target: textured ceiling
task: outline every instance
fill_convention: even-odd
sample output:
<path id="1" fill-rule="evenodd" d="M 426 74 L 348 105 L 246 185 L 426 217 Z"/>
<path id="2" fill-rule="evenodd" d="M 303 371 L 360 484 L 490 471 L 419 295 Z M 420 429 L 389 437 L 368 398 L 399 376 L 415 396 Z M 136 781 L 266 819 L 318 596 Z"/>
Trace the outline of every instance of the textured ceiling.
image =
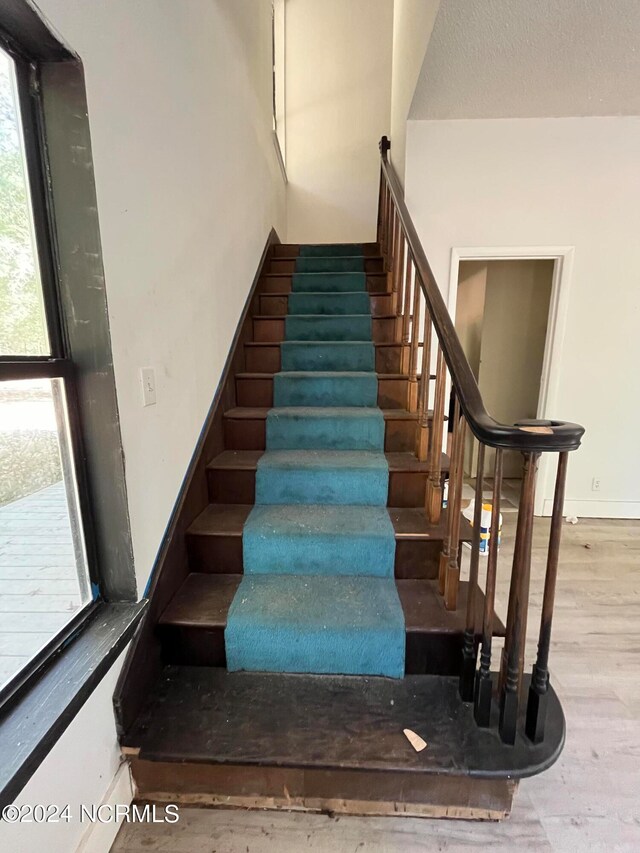
<path id="1" fill-rule="evenodd" d="M 409 119 L 442 119 L 629 115 L 640 115 L 640 0 L 442 0 L 413 99 Z"/>

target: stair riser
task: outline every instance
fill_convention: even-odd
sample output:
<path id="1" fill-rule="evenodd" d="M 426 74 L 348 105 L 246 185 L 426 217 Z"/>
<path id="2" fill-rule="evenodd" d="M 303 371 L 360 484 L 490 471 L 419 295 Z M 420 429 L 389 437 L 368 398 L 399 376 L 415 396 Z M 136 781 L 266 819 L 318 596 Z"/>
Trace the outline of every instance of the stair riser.
<path id="1" fill-rule="evenodd" d="M 163 658 L 166 663 L 177 665 L 226 667 L 226 660 L 223 627 L 165 625 L 157 626 L 163 646 Z M 453 633 L 417 632 L 406 632 L 405 665 L 407 675 L 420 674 L 455 675 L 459 674 L 459 666 L 462 644 L 462 634 Z"/>
<path id="2" fill-rule="evenodd" d="M 259 292 L 262 294 L 281 294 L 291 292 L 292 286 L 292 273 L 282 273 L 278 274 L 272 274 L 263 276 L 259 285 Z M 366 278 L 367 288 L 370 294 L 386 294 L 390 291 L 389 278 L 387 274 L 381 272 L 377 273 L 368 273 Z"/>
<path id="3" fill-rule="evenodd" d="M 264 450 L 266 446 L 265 441 L 266 430 L 264 418 L 245 419 L 225 418 L 224 424 L 225 448 L 233 450 Z M 386 420 L 384 449 L 388 452 L 414 452 L 416 440 L 416 420 Z"/>
<path id="4" fill-rule="evenodd" d="M 273 258 L 292 258 L 297 257 L 300 253 L 300 244 L 282 244 L 273 245 Z M 360 253 L 366 256 L 380 256 L 380 249 L 377 243 L 365 243 L 360 246 Z"/>
<path id="5" fill-rule="evenodd" d="M 288 296 L 284 294 L 264 294 L 259 297 L 259 313 L 263 315 L 277 316 L 281 316 L 288 313 Z M 383 316 L 393 313 L 393 298 L 392 294 L 381 294 L 379 295 L 372 295 L 370 299 L 371 307 L 371 312 L 374 317 L 382 315 Z"/>
<path id="6" fill-rule="evenodd" d="M 236 377 L 236 395 L 237 405 L 243 407 L 273 407 L 273 379 L 270 375 L 264 378 L 244 377 Z M 404 378 L 379 379 L 377 405 L 384 409 L 402 409 L 407 407 L 409 380 Z"/>
<path id="7" fill-rule="evenodd" d="M 255 469 L 238 469 L 228 468 L 220 469 L 208 468 L 207 472 L 210 501 L 214 503 L 255 504 Z M 408 507 L 424 507 L 427 474 L 422 472 L 406 471 L 390 471 L 387 506 Z"/>
<path id="8" fill-rule="evenodd" d="M 275 258 L 270 261 L 268 272 L 275 274 L 287 274 L 293 273 L 296 269 L 296 259 L 292 258 L 288 259 L 284 258 Z M 367 273 L 379 273 L 383 272 L 383 260 L 379 257 L 365 257 L 363 262 L 364 264 L 364 271 Z"/>
<path id="9" fill-rule="evenodd" d="M 195 572 L 218 574 L 243 574 L 242 535 L 204 535 L 188 534 L 187 541 L 190 569 Z M 435 579 L 438 575 L 439 559 L 443 541 L 435 539 L 400 539 L 396 537 L 395 576 L 402 579 Z"/>
<path id="10" fill-rule="evenodd" d="M 279 343 L 274 343 L 273 346 L 245 346 L 245 366 L 246 372 L 260 372 L 275 373 L 281 371 L 281 356 Z M 401 365 L 402 347 L 398 345 L 387 345 L 375 347 L 375 365 L 377 373 L 401 373 Z"/>
<path id="11" fill-rule="evenodd" d="M 284 340 L 285 330 L 285 318 L 266 318 L 260 317 L 253 320 L 254 341 L 279 343 Z M 395 317 L 388 318 L 373 318 L 372 325 L 372 338 L 375 343 L 394 343 L 396 324 Z"/>
<path id="12" fill-rule="evenodd" d="M 496 821 L 509 817 L 518 782 L 504 779 L 484 779 L 457 775 L 451 777 L 410 773 L 383 773 L 376 771 L 332 770 L 217 764 L 148 761 L 137 758 L 131 761 L 138 797 L 150 802 L 229 808 L 310 812 L 316 814 L 436 818 L 480 819 Z"/>

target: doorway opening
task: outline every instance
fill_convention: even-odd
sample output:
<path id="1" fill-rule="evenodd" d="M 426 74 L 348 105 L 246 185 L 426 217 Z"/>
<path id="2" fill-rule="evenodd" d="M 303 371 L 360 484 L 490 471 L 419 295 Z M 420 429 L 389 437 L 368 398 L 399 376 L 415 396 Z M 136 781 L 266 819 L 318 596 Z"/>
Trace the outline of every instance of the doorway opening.
<path id="1" fill-rule="evenodd" d="M 522 258 L 500 259 L 483 258 L 458 261 L 455 321 L 456 330 L 477 381 L 487 409 L 498 421 L 509 424 L 522 419 L 534 419 L 543 416 L 545 381 L 545 355 L 548 351 L 549 328 L 557 260 L 552 258 Z M 504 455 L 501 506 L 503 512 L 515 511 L 518 506 L 522 473 L 522 455 L 507 451 Z M 464 457 L 465 497 L 473 498 L 477 471 L 477 444 L 469 434 Z M 483 493 L 490 499 L 492 487 L 491 477 L 485 476 L 493 470 L 494 453 L 487 447 Z M 537 511 L 542 512 L 542 500 Z"/>

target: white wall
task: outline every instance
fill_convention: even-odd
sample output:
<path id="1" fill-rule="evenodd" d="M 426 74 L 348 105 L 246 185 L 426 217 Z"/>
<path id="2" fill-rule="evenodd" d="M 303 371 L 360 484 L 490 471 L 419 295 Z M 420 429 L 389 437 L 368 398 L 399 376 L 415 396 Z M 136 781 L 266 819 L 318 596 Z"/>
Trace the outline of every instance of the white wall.
<path id="1" fill-rule="evenodd" d="M 378 143 L 381 136 L 389 133 L 390 109 L 393 0 L 286 0 L 286 140 L 288 185 L 287 190 L 287 240 L 291 242 L 357 242 L 375 240 L 379 173 Z"/>
<path id="2" fill-rule="evenodd" d="M 640 517 L 640 463 L 634 426 L 640 419 L 640 393 L 636 377 L 640 356 L 640 203 L 640 118 L 606 118 L 428 121 L 408 123 L 406 191 L 408 205 L 440 287 L 448 289 L 452 247 L 529 246 L 574 246 L 575 251 L 563 348 L 558 363 L 558 386 L 549 401 L 548 416 L 581 422 L 587 431 L 582 447 L 570 459 L 566 510 L 579 516 Z M 601 478 L 601 491 L 592 492 L 592 478 Z"/>
<path id="3" fill-rule="evenodd" d="M 39 7 L 66 42 L 82 56 L 85 69 L 117 391 L 126 464 L 127 487 L 138 588 L 142 592 L 215 389 L 267 236 L 273 225 L 285 237 L 285 194 L 272 137 L 271 62 L 271 0 L 135 0 L 95 0 L 39 0 Z M 80 784 L 90 799 L 104 795 L 113 776 L 115 743 L 110 697 L 116 674 L 113 668 L 98 711 L 85 705 L 65 740 L 64 765 L 51 754 L 34 776 L 33 783 L 46 803 L 69 799 Z M 141 366 L 153 366 L 156 372 L 157 406 L 142 408 L 138 370 Z M 99 742 L 106 738 L 110 747 L 88 760 L 83 753 L 90 735 Z M 54 851 L 52 843 L 31 845 L 25 831 L 22 849 Z M 69 853 L 73 846 L 56 848 Z"/>
<path id="4" fill-rule="evenodd" d="M 392 75 L 390 134 L 391 140 L 390 158 L 400 180 L 404 184 L 406 135 L 406 124 L 423 61 L 440 4 L 440 0 L 394 0 L 393 31 Z"/>
<path id="5" fill-rule="evenodd" d="M 271 76 L 271 5 L 269 0 L 190 0 L 186 5 L 167 0 L 113 0 L 89 4 L 74 0 L 42 0 L 41 9 L 82 58 L 85 68 L 113 352 L 123 438 L 134 551 L 139 589 L 143 589 L 214 391 L 271 225 L 284 231 L 284 191 L 272 139 Z M 151 365 L 156 371 L 157 406 L 142 408 L 138 368 Z"/>
<path id="6" fill-rule="evenodd" d="M 0 820 L 0 849 L 9 853 L 74 853 L 84 834 L 91 828 L 90 824 L 79 822 L 80 805 L 92 805 L 101 803 L 120 764 L 120 751 L 117 744 L 112 705 L 112 697 L 118 673 L 124 659 L 124 652 L 74 719 L 15 801 L 16 805 L 55 805 L 61 808 L 68 804 L 71 818 L 70 822 L 10 824 Z M 115 836 L 115 827 L 105 826 Z"/>

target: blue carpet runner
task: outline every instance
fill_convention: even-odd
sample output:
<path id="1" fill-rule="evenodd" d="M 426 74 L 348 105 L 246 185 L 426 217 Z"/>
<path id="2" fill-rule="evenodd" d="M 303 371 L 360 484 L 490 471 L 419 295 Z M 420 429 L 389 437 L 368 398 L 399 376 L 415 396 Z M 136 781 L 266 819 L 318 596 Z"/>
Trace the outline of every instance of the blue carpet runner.
<path id="1" fill-rule="evenodd" d="M 281 372 L 274 377 L 274 407 L 267 413 L 266 451 L 257 464 L 255 505 L 243 529 L 244 576 L 231 605 L 225 637 L 228 670 L 380 675 L 399 678 L 404 675 L 405 635 L 404 619 L 394 580 L 395 536 L 386 507 L 389 473 L 384 451 L 384 418 L 377 404 L 377 381 L 369 299 L 361 245 L 302 246 L 293 277 L 281 353 Z"/>

